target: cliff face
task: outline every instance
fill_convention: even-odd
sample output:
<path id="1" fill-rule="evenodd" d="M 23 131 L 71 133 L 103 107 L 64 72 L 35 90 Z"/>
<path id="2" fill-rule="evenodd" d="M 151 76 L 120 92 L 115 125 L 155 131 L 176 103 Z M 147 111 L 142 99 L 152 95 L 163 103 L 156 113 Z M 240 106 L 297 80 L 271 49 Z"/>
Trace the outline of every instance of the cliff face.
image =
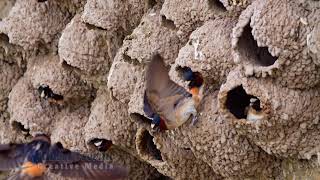
<path id="1" fill-rule="evenodd" d="M 49 0 L 45 1 L 31 0 L 2 0 L 0 7 L 0 143 L 17 142 L 26 142 L 35 134 L 41 132 L 50 135 L 53 141 L 60 141 L 68 148 L 86 153 L 99 155 L 107 161 L 126 166 L 130 171 L 130 179 L 242 179 L 246 178 L 263 179 L 319 178 L 320 138 L 320 2 L 315 0 L 290 1 L 286 0 L 196 0 L 129 0 L 125 1 L 79 0 Z M 205 94 L 198 111 L 198 123 L 194 126 L 190 126 L 188 121 L 178 128 L 160 133 L 153 132 L 143 110 L 143 101 L 146 80 L 145 73 L 146 66 L 155 52 L 159 54 L 170 69 L 169 77 L 178 84 L 187 88 L 187 82 L 181 77 L 181 69 L 187 67 L 203 76 L 205 83 Z M 38 87 L 46 85 L 56 94 L 63 96 L 63 102 L 49 102 L 39 94 Z M 91 144 L 96 138 L 112 141 L 113 145 L 107 152 L 101 153 Z M 258 104 L 258 114 L 249 114 L 253 98 Z"/>

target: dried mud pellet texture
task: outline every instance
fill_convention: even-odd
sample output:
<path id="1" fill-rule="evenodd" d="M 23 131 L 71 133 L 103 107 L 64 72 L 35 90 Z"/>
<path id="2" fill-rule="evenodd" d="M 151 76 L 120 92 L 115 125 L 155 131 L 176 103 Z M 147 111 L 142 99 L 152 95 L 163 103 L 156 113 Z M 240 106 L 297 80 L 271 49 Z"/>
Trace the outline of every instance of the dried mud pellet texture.
<path id="1" fill-rule="evenodd" d="M 206 82 L 212 82 L 215 84 L 220 85 L 225 79 L 231 69 L 235 66 L 232 60 L 232 57 L 229 50 L 231 46 L 230 39 L 230 35 L 232 28 L 236 23 L 236 19 L 232 18 L 222 18 L 208 21 L 202 26 L 193 32 L 190 37 L 189 42 L 185 46 L 181 48 L 178 56 L 173 67 L 172 66 L 170 72 L 172 79 L 177 80 L 172 76 L 182 68 L 188 67 L 192 69 L 192 71 L 201 73 L 201 75 L 205 78 Z"/>
<path id="2" fill-rule="evenodd" d="M 59 141 L 65 146 L 74 150 L 86 150 L 85 145 L 86 145 L 84 137 L 84 130 L 83 130 L 86 124 L 89 119 L 90 112 L 90 108 L 89 104 L 83 104 L 83 105 L 77 108 L 69 108 L 62 111 L 55 117 L 56 122 L 53 122 L 54 126 L 51 131 L 51 139 L 54 143 Z M 61 134 L 65 134 L 62 137 Z"/>
<path id="3" fill-rule="evenodd" d="M 307 37 L 307 42 L 308 50 L 313 61 L 316 65 L 320 66 L 320 24 L 319 24 L 315 26 L 314 27 L 313 29 Z M 320 11 L 319 14 L 320 16 Z"/>
<path id="4" fill-rule="evenodd" d="M 0 2 L 0 20 L 1 20 L 6 17 L 9 13 L 12 7 L 14 6 L 15 0 L 4 0 Z"/>
<path id="5" fill-rule="evenodd" d="M 109 72 L 108 81 L 107 85 L 111 92 L 113 97 L 114 97 L 118 100 L 124 103 L 128 103 L 129 102 L 135 88 L 135 85 L 142 72 L 142 68 L 139 66 L 135 65 L 131 59 L 127 56 L 123 54 L 120 50 L 117 54 L 111 67 Z M 122 79 L 126 79 L 125 81 Z"/>
<path id="6" fill-rule="evenodd" d="M 33 132 L 41 132 L 50 134 L 50 130 L 55 119 L 55 115 L 59 112 L 58 106 L 51 106 L 45 101 L 41 101 L 40 96 L 37 91 L 32 85 L 30 81 L 27 77 L 22 77 L 13 88 L 9 96 L 8 106 L 8 110 L 10 114 L 10 123 L 13 124 L 16 122 L 21 123 L 25 129 L 28 129 Z"/>
<path id="7" fill-rule="evenodd" d="M 62 35 L 59 41 L 59 54 L 62 62 L 64 61 L 71 66 L 76 68 L 87 74 L 105 73 L 109 70 L 112 60 L 115 55 L 117 49 L 120 45 L 121 39 L 110 34 L 110 36 L 107 31 L 95 27 L 95 26 L 88 24 L 82 22 L 80 15 L 76 15 L 62 32 Z"/>
<path id="8" fill-rule="evenodd" d="M 0 85 L 1 83 L 0 90 L 0 102 L 5 101 L 7 98 L 12 88 L 17 82 L 20 77 L 21 77 L 22 73 L 21 69 L 19 68 L 17 64 L 13 64 L 0 60 Z M 0 108 L 0 112 L 6 110 L 1 107 Z"/>
<path id="9" fill-rule="evenodd" d="M 165 0 L 161 10 L 161 19 L 162 23 L 174 29 L 178 30 L 178 34 L 182 39 L 186 39 L 192 31 L 199 27 L 206 21 L 217 16 L 225 13 L 226 10 L 222 3 L 215 0 L 188 1 L 170 0 Z"/>
<path id="10" fill-rule="evenodd" d="M 162 56 L 165 61 L 173 62 L 177 55 L 182 45 L 182 43 L 179 39 L 175 30 L 165 26 L 161 25 L 160 19 L 160 15 L 158 10 L 152 10 L 147 12 L 142 19 L 138 27 L 134 30 L 132 34 L 126 37 L 123 44 L 124 52 L 125 55 L 129 56 L 130 61 L 134 61 L 145 62 L 150 59 L 153 54 L 157 53 Z"/>
<path id="11" fill-rule="evenodd" d="M 211 179 L 220 179 L 221 177 L 214 172 L 207 164 L 200 160 L 195 158 L 195 157 L 190 149 L 184 149 L 176 146 L 166 134 L 160 134 L 152 136 L 149 131 L 143 128 L 140 128 L 137 133 L 136 138 L 136 144 L 138 153 L 142 159 L 146 161 L 158 169 L 158 171 L 174 179 L 193 179 L 197 178 L 204 179 L 206 178 Z"/>
<path id="12" fill-rule="evenodd" d="M 217 0 L 221 2 L 221 4 L 220 5 L 216 2 L 218 5 L 219 6 L 221 7 L 222 4 L 228 11 L 231 11 L 235 13 L 238 11 L 241 11 L 253 2 L 255 0 Z"/>
<path id="13" fill-rule="evenodd" d="M 320 113 L 319 109 L 320 105 L 320 96 L 318 88 L 304 91 L 285 88 L 276 84 L 271 80 L 251 78 L 247 78 L 236 71 L 234 71 L 228 75 L 227 82 L 221 88 L 219 94 L 219 111 L 228 121 L 232 123 L 237 131 L 246 136 L 254 143 L 270 154 L 285 158 L 289 157 L 296 158 L 310 159 L 310 157 L 318 152 L 319 148 L 319 125 Z M 249 105 L 251 97 L 259 99 L 259 107 L 262 110 L 257 110 Z"/>
<path id="14" fill-rule="evenodd" d="M 319 68 L 313 61 L 308 53 L 307 40 L 311 29 L 318 24 L 314 18 L 319 15 L 319 10 L 315 8 L 310 12 L 295 2 L 282 1 L 255 1 L 244 11 L 239 18 L 238 24 L 234 27 L 232 35 L 232 45 L 234 61 L 243 66 L 246 76 L 266 77 L 271 76 L 276 78 L 276 83 L 291 88 L 307 89 L 316 86 L 319 82 L 320 73 Z"/>
<path id="15" fill-rule="evenodd" d="M 50 44 L 63 29 L 70 19 L 69 14 L 66 10 L 61 8 L 57 2 L 53 1 L 48 1 L 41 3 L 36 0 L 18 0 L 12 8 L 8 16 L 1 22 L 0 27 L 0 31 L 8 35 L 11 43 L 21 46 L 25 49 L 29 49 L 33 50 L 39 48 L 40 45 Z"/>
<path id="16" fill-rule="evenodd" d="M 139 23 L 141 18 L 148 8 L 152 6 L 148 0 L 131 0 L 123 2 L 119 1 L 108 1 L 92 0 L 88 0 L 85 6 L 84 11 L 82 15 L 82 20 L 85 22 L 104 29 L 110 32 L 127 34 L 133 30 Z"/>
<path id="17" fill-rule="evenodd" d="M 64 64 L 59 63 L 59 57 L 55 55 L 50 55 L 46 56 L 39 56 L 34 60 L 32 68 L 28 69 L 27 73 L 30 77 L 30 81 L 35 89 L 42 85 L 47 85 L 55 93 L 63 96 L 64 101 L 76 101 L 81 102 L 87 100 L 91 98 L 91 86 L 80 79 L 73 69 L 68 66 Z M 49 69 L 46 67 L 50 67 Z"/>
<path id="18" fill-rule="evenodd" d="M 92 105 L 90 117 L 84 129 L 86 143 L 95 138 L 99 138 L 109 140 L 114 144 L 120 147 L 124 148 L 131 153 L 136 154 L 135 145 L 135 133 L 137 129 L 137 125 L 133 122 L 129 116 L 127 109 L 127 105 L 110 97 L 110 92 L 105 88 L 100 88 L 96 98 Z"/>

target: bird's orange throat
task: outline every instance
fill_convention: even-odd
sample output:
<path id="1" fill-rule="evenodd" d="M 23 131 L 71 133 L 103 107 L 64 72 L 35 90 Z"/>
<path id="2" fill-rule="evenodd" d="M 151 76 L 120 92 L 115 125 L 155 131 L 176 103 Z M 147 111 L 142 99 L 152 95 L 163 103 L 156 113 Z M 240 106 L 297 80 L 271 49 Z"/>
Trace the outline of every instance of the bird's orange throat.
<path id="1" fill-rule="evenodd" d="M 197 87 L 193 87 L 190 89 L 190 93 L 194 96 L 200 95 L 199 94 L 199 88 Z"/>
<path id="2" fill-rule="evenodd" d="M 32 177 L 38 177 L 42 176 L 45 172 L 47 168 L 46 167 L 44 164 L 32 164 L 34 163 L 27 161 L 29 162 L 25 162 L 22 166 L 22 174 L 25 174 Z"/>

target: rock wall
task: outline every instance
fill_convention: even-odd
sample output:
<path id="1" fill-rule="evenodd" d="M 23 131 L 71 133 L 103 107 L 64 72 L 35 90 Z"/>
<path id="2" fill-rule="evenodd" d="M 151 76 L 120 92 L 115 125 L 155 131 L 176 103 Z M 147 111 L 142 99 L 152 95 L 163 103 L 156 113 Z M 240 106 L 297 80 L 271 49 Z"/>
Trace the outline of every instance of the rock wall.
<path id="1" fill-rule="evenodd" d="M 125 1 L 81 0 L 2 0 L 0 7 L 0 143 L 26 142 L 35 134 L 41 132 L 50 135 L 53 141 L 60 141 L 68 148 L 88 154 L 95 154 L 108 161 L 128 167 L 130 171 L 129 179 L 267 179 L 319 178 L 320 140 L 320 20 L 320 2 L 316 0 L 301 0 L 297 1 L 281 0 L 191 0 L 187 1 L 173 0 L 129 0 Z M 202 75 L 205 82 L 205 96 L 200 105 L 198 123 L 191 127 L 188 122 L 176 129 L 159 133 L 151 132 L 150 123 L 143 111 L 143 101 L 145 86 L 145 68 L 151 57 L 155 52 L 159 54 L 170 69 L 169 75 L 171 79 L 183 87 L 188 87 L 181 75 L 181 68 L 188 67 Z M 49 102 L 39 94 L 38 87 L 45 84 L 55 93 L 63 96 L 63 102 Z M 113 145 L 108 151 L 102 153 L 92 146 L 92 141 L 97 138 L 112 141 Z M 257 100 L 259 106 L 258 115 L 251 117 L 250 105 L 252 98 Z"/>

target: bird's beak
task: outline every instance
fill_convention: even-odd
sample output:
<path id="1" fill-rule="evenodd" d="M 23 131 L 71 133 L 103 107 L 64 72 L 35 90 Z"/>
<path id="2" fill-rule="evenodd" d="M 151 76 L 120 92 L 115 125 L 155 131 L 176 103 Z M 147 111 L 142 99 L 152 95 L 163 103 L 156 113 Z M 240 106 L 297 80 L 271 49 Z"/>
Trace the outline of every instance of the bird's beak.
<path id="1" fill-rule="evenodd" d="M 156 124 L 151 124 L 151 128 L 154 129 L 155 125 Z"/>

